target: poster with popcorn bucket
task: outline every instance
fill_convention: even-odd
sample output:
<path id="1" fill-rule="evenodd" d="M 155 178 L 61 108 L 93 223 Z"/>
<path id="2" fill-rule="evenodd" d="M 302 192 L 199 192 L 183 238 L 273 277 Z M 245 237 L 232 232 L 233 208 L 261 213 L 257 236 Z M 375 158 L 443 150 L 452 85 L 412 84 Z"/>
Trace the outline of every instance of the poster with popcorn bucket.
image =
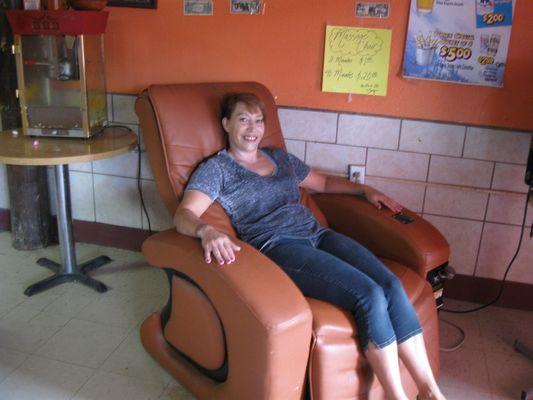
<path id="1" fill-rule="evenodd" d="M 411 0 L 409 21 L 404 58 L 403 71 L 404 77 L 497 87 L 502 87 L 512 26 L 512 19 L 515 0 Z"/>

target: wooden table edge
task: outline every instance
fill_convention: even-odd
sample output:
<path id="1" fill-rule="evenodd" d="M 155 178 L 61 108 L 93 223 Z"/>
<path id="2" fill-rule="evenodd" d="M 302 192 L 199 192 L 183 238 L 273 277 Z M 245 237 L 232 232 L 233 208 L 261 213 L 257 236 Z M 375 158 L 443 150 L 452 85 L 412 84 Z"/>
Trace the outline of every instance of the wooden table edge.
<path id="1" fill-rule="evenodd" d="M 139 139 L 134 132 L 128 132 L 124 145 L 107 150 L 91 153 L 69 155 L 43 156 L 45 157 L 33 156 L 5 155 L 0 154 L 0 163 L 9 165 L 46 166 L 80 163 L 109 158 L 129 152 L 137 147 Z M 47 138 L 44 140 L 58 140 L 58 144 L 63 138 Z M 21 144 L 23 140 L 29 140 L 29 137 L 20 137 Z M 73 139 L 76 140 L 96 140 L 96 138 L 92 138 L 90 139 Z M 42 138 L 35 138 L 38 140 Z M 2 131 L 3 133 L 8 131 Z"/>
<path id="2" fill-rule="evenodd" d="M 123 147 L 118 149 L 97 154 L 80 155 L 72 156 L 60 156 L 53 158 L 34 158 L 36 157 L 27 158 L 3 156 L 0 156 L 0 163 L 8 165 L 17 165 L 38 166 L 57 165 L 79 163 L 83 163 L 112 157 L 129 152 L 137 147 L 137 143 L 135 142 L 125 147 Z"/>

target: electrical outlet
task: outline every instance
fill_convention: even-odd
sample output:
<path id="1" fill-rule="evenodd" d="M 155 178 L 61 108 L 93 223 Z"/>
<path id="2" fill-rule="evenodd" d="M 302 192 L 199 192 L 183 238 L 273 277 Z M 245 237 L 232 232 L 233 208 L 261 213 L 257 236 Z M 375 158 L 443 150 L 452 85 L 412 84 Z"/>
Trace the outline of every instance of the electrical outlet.
<path id="1" fill-rule="evenodd" d="M 356 183 L 363 184 L 364 184 L 365 180 L 365 166 L 355 165 L 349 165 L 349 180 Z"/>

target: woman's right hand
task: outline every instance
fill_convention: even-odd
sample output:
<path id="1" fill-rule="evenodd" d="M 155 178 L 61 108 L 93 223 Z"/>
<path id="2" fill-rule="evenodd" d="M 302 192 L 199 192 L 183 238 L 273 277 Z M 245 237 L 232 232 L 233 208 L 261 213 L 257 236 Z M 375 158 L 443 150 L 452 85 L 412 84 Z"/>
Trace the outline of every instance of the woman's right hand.
<path id="1" fill-rule="evenodd" d="M 206 224 L 202 226 L 197 230 L 197 234 L 201 239 L 201 243 L 204 250 L 204 255 L 206 263 L 211 263 L 211 253 L 219 265 L 229 264 L 235 261 L 235 252 L 241 250 L 240 246 L 236 245 L 227 235 Z"/>
<path id="2" fill-rule="evenodd" d="M 233 242 L 229 236 L 217 230 L 213 227 L 201 220 L 200 217 L 208 208 L 214 202 L 211 198 L 202 192 L 195 190 L 189 190 L 185 192 L 182 200 L 177 209 L 174 218 L 177 231 L 183 234 L 200 238 L 202 246 L 204 250 L 204 256 L 206 263 L 211 263 L 212 255 L 219 265 L 230 264 L 235 260 L 235 252 L 240 250 L 240 247 Z"/>

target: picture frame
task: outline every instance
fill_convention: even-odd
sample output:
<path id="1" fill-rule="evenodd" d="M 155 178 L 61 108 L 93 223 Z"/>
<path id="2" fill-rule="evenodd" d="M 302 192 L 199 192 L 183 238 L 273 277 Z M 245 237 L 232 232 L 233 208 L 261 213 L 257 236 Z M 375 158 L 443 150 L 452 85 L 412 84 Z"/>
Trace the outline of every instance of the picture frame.
<path id="1" fill-rule="evenodd" d="M 230 14 L 239 14 L 258 15 L 261 13 L 263 6 L 263 2 L 260 0 L 230 0 Z"/>
<path id="2" fill-rule="evenodd" d="M 115 7 L 129 7 L 138 8 L 157 9 L 157 0 L 109 0 L 106 6 Z"/>
<path id="3" fill-rule="evenodd" d="M 186 16 L 212 16 L 214 7 L 213 0 L 183 0 L 183 14 Z"/>
<path id="4" fill-rule="evenodd" d="M 384 2 L 357 2 L 355 9 L 355 17 L 372 18 L 388 18 L 390 11 L 390 5 L 388 1 Z"/>

